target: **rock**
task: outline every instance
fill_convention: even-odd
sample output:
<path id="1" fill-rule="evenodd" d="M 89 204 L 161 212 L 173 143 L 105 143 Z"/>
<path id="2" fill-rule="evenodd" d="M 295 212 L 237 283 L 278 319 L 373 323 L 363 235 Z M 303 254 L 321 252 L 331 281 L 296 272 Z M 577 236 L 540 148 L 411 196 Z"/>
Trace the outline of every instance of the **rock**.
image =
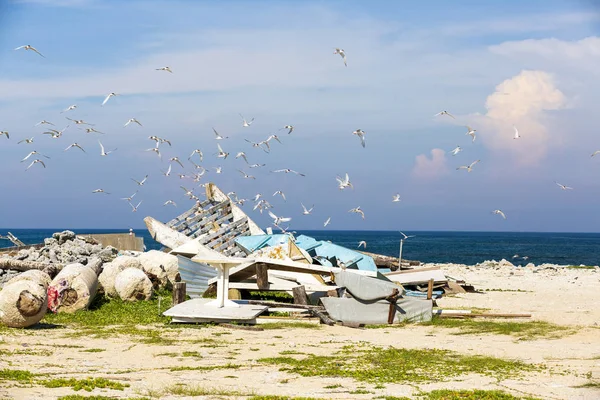
<path id="1" fill-rule="evenodd" d="M 59 244 L 58 243 L 57 239 L 53 238 L 45 238 L 44 241 L 44 245 L 47 247 L 55 245 Z"/>
<path id="2" fill-rule="evenodd" d="M 66 230 L 66 231 L 54 233 L 52 237 L 57 240 L 59 245 L 61 245 L 67 242 L 67 241 L 71 241 L 75 239 L 76 236 L 74 232 Z"/>
<path id="3" fill-rule="evenodd" d="M 111 246 L 109 246 L 105 248 L 98 252 L 97 256 L 105 263 L 110 262 L 115 258 L 118 253 L 117 249 Z"/>
<path id="4" fill-rule="evenodd" d="M 137 258 L 139 257 L 126 256 L 119 256 L 110 263 L 115 265 L 119 265 L 123 267 L 123 269 L 128 268 L 133 268 L 142 269 L 141 261 Z"/>
<path id="5" fill-rule="evenodd" d="M 157 283 L 160 288 L 166 287 L 170 284 L 180 281 L 180 278 L 178 270 L 178 262 L 177 257 L 160 251 L 153 250 L 142 254 L 138 257 L 144 271 L 154 283 Z"/>
<path id="6" fill-rule="evenodd" d="M 153 291 L 153 284 L 142 270 L 135 268 L 126 268 L 116 276 L 114 287 L 116 292 L 122 300 L 127 301 L 148 300 L 151 298 Z"/>
<path id="7" fill-rule="evenodd" d="M 505 260 L 507 259 L 503 259 L 497 264 L 501 267 L 514 267 L 515 265 L 509 261 Z"/>
<path id="8" fill-rule="evenodd" d="M 524 267 L 527 268 L 531 268 L 531 269 L 535 268 L 535 264 L 531 263 L 529 263 Z"/>

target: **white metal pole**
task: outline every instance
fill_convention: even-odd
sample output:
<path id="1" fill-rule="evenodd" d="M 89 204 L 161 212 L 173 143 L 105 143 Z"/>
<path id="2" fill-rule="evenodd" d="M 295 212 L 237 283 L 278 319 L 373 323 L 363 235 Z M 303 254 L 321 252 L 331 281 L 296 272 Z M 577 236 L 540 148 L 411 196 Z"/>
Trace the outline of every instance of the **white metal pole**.
<path id="1" fill-rule="evenodd" d="M 402 255 L 403 245 L 404 239 L 401 239 L 400 242 L 399 260 L 399 269 L 401 269 Z"/>

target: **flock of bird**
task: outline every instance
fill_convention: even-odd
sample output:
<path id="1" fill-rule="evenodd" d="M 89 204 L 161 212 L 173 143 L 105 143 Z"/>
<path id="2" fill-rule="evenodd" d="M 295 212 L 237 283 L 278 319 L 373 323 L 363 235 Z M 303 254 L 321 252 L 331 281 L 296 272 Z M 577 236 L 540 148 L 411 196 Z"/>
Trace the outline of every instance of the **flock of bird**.
<path id="1" fill-rule="evenodd" d="M 273 206 L 259 193 L 250 199 L 238 198 L 237 193 L 231 192 L 227 195 L 235 202 L 240 205 L 250 201 L 254 203 L 253 210 L 266 211 L 273 221 L 274 226 L 285 232 L 289 227 L 284 228 L 282 224 L 291 221 L 291 217 L 278 216 L 271 210 Z M 94 124 L 89 123 L 82 119 L 65 117 L 69 122 L 61 131 L 51 122 L 44 119 L 34 126 L 49 126 L 42 134 L 58 141 L 72 125 L 78 126 L 88 134 L 95 133 L 102 135 L 106 133 L 94 128 Z M 187 162 L 192 165 L 195 172 L 191 174 L 177 173 L 179 179 L 190 179 L 195 183 L 199 183 L 209 169 L 199 164 L 204 162 L 204 155 L 202 149 L 194 149 L 187 158 Z M 21 162 L 29 162 L 26 171 L 37 165 L 42 168 L 47 168 L 49 157 L 33 149 Z M 279 136 L 274 132 L 264 140 L 256 142 L 245 139 L 252 147 L 270 154 L 273 141 L 283 144 Z M 144 151 L 154 153 L 162 162 L 163 158 L 162 148 L 173 145 L 170 140 L 156 136 L 149 136 L 148 139 L 154 142 L 153 146 Z M 145 175 L 141 180 L 131 179 L 138 188 L 133 194 L 120 198 L 129 204 L 132 212 L 137 212 L 143 201 L 139 201 L 135 206 L 133 199 L 149 179 L 149 175 Z M 230 152 L 224 150 L 225 145 L 220 145 L 230 137 L 221 135 L 215 128 L 212 128 L 216 145 L 216 158 L 224 160 L 230 156 Z M 169 164 L 167 169 L 161 172 L 166 177 L 172 176 L 174 164 L 185 170 L 184 164 L 178 156 L 168 158 Z M 338 190 L 354 189 L 349 174 L 336 177 Z M 250 164 L 245 151 L 238 151 L 234 159 L 242 159 L 249 169 L 266 167 L 264 163 Z M 117 148 L 107 150 L 98 138 L 99 156 L 107 157 L 116 152 Z M 74 142 L 65 147 L 64 152 L 78 150 L 84 153 L 89 153 L 80 143 Z M 359 137 L 361 147 L 366 148 L 366 132 L 360 128 L 351 133 Z M 304 178 L 304 174 L 289 168 L 271 170 L 272 173 L 292 174 Z M 181 184 L 181 189 L 190 200 L 200 201 L 194 191 Z M 468 165 L 458 166 L 456 170 L 465 170 L 470 174 L 481 160 L 477 159 Z M 14 50 L 23 50 L 35 53 L 45 58 L 43 54 L 31 45 L 22 45 Z M 239 113 L 242 128 L 251 128 L 255 118 L 248 119 Z M 105 107 L 112 99 L 122 95 L 112 91 L 103 100 L 99 106 Z M 134 124 L 143 129 L 143 125 L 137 118 L 130 118 L 123 124 L 124 129 Z M 477 130 L 466 125 L 466 135 L 471 137 L 471 143 L 476 142 Z M 339 47 L 332 53 L 342 58 L 344 65 L 348 66 L 346 52 Z M 365 213 L 359 205 L 347 211 L 359 215 L 365 220 Z M 17 143 L 29 145 L 37 143 L 35 137 L 23 138 Z M 443 110 L 433 116 L 456 119 L 450 112 Z M 253 175 L 241 169 L 236 169 L 244 179 L 257 179 Z M 277 130 L 285 130 L 288 136 L 295 131 L 294 125 L 285 125 Z M 314 205 L 309 208 L 301 203 L 302 215 L 311 215 Z M 79 108 L 74 104 L 61 111 L 60 114 L 72 113 Z M 167 72 L 172 75 L 174 71 L 168 66 L 154 69 L 160 73 Z M 110 195 L 112 193 L 100 188 L 90 191 L 94 194 Z M 285 192 L 278 190 L 273 193 L 272 197 L 280 196 L 283 201 L 287 201 Z M 449 153 L 454 157 L 464 149 L 459 145 Z M 500 208 L 490 212 L 506 219 L 505 213 Z M 162 205 L 177 207 L 175 200 L 167 199 Z M 514 132 L 513 139 L 520 139 L 521 137 L 517 127 L 513 125 Z M 392 202 L 396 203 L 401 201 L 399 193 L 392 195 Z M 222 166 L 212 167 L 217 175 L 223 172 Z M 563 190 L 570 190 L 574 188 L 555 182 Z M 8 131 L 0 131 L 0 136 L 11 137 Z M 332 222 L 329 216 L 322 226 L 326 227 Z M 600 150 L 593 152 L 592 157 L 600 154 Z M 359 246 L 366 246 L 366 242 L 361 242 Z M 199 187 L 204 187 L 207 183 L 201 183 Z"/>

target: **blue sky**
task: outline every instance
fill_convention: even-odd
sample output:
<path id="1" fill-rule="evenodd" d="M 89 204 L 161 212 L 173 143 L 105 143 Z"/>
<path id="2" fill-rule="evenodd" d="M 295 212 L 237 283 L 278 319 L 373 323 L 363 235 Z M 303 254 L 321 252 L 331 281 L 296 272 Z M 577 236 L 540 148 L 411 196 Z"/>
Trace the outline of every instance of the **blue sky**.
<path id="1" fill-rule="evenodd" d="M 192 205 L 178 186 L 194 187 L 198 184 L 175 175 L 194 173 L 191 163 L 173 164 L 173 176 L 162 176 L 169 163 L 144 150 L 153 146 L 150 135 L 168 138 L 174 145 L 161 147 L 165 160 L 176 155 L 184 161 L 195 147 L 204 151 L 205 179 L 248 199 L 261 192 L 273 205 L 275 214 L 292 217 L 292 229 L 320 229 L 330 216 L 332 229 L 542 231 L 599 231 L 600 158 L 589 155 L 600 148 L 598 103 L 600 84 L 600 7 L 591 1 L 457 1 L 450 8 L 448 1 L 181 1 L 7 0 L 0 3 L 0 130 L 11 132 L 11 138 L 0 137 L 0 166 L 4 172 L 0 188 L 0 226 L 24 228 L 138 228 L 147 214 L 166 222 Z M 45 119 L 64 129 L 67 117 L 85 120 L 107 134 L 87 134 L 72 124 L 60 139 L 50 139 L 36 123 Z M 18 162 L 34 149 L 50 157 L 46 169 Z M 135 198 L 144 201 L 136 213 L 121 199 L 136 191 L 136 180 L 150 176 Z M 272 142 L 270 154 L 251 147 L 244 139 L 258 142 L 277 132 L 283 143 Z M 217 159 L 212 127 L 230 138 L 219 142 L 231 155 L 227 160 Z M 334 177 L 348 172 L 355 189 L 338 191 Z M 271 222 L 269 216 L 253 212 L 250 202 L 243 209 L 263 227 Z M 267 163 L 265 168 L 248 169 L 244 161 L 233 156 L 243 150 L 251 163 Z M 270 173 L 284 167 L 306 173 L 306 177 Z M 99 155 L 98 139 L 116 152 L 104 158 Z M 26 44 L 33 45 L 47 57 L 14 48 Z M 347 51 L 348 68 L 333 51 L 337 46 Z M 481 159 L 471 174 L 455 168 Z M 366 149 L 352 132 L 359 128 L 366 132 Z M 365 211 L 366 220 L 346 211 L 359 205 Z M 312 216 L 303 216 L 300 203 L 315 206 Z M 472 144 L 464 125 L 477 129 L 478 137 Z M 101 107 L 102 100 L 110 91 L 122 94 Z M 243 129 L 238 112 L 256 121 Z M 62 150 L 75 141 L 88 151 Z M 432 116 L 443 109 L 451 112 L 457 119 Z M 288 123 L 296 127 L 291 136 L 279 129 Z M 244 180 L 238 168 L 255 175 L 257 180 Z M 144 125 L 122 127 L 133 116 Z M 288 202 L 271 195 L 277 190 L 285 191 Z M 495 208 L 506 212 L 506 221 L 491 213 Z M 33 144 L 16 144 L 25 137 L 35 137 Z M 178 208 L 161 206 L 168 199 L 176 201 Z M 61 115 L 60 111 L 75 103 L 77 109 Z M 562 192 L 555 181 L 575 188 Z M 512 140 L 514 124 L 523 137 Z M 401 203 L 391 203 L 394 193 L 401 193 Z M 455 156 L 448 153 L 458 145 L 464 150 Z M 91 194 L 100 187 L 112 195 Z M 169 65 L 175 73 L 154 70 Z M 223 166 L 223 174 L 215 174 L 215 166 Z"/>

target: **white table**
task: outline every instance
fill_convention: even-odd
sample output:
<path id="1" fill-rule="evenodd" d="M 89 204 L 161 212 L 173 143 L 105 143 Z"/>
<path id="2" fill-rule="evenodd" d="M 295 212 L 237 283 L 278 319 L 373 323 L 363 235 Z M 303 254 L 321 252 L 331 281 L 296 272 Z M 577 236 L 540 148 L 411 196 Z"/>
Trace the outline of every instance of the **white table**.
<path id="1" fill-rule="evenodd" d="M 235 266 L 253 261 L 245 258 L 208 257 L 199 255 L 192 258 L 192 261 L 207 264 L 217 269 L 217 299 L 205 304 L 205 306 L 220 308 L 226 307 L 239 308 L 240 305 L 228 299 L 229 281 L 229 270 Z"/>

